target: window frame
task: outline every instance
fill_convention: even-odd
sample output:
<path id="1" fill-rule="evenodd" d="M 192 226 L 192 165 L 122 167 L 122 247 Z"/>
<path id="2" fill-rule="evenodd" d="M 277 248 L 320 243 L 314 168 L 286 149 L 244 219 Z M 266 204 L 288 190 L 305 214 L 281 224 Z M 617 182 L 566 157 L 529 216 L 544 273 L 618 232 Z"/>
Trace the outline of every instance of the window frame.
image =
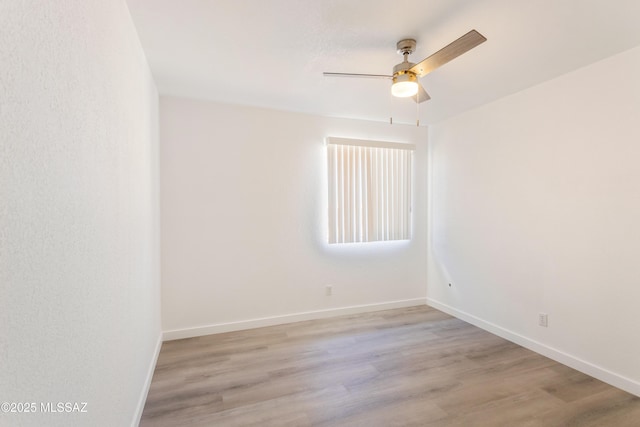
<path id="1" fill-rule="evenodd" d="M 327 164 L 328 244 L 339 244 L 384 241 L 411 240 L 413 223 L 413 180 L 415 144 L 334 137 L 326 137 Z"/>

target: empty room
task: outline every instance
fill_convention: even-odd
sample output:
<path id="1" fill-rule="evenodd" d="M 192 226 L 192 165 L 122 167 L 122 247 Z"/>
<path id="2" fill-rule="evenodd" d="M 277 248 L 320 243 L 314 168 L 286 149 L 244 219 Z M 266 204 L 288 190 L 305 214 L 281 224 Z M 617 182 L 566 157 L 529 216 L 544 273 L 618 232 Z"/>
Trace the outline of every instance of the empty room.
<path id="1" fill-rule="evenodd" d="M 640 3 L 636 0 L 401 0 L 179 0 L 1 0 L 0 5 L 0 426 L 529 426 L 640 426 L 640 125 Z"/>

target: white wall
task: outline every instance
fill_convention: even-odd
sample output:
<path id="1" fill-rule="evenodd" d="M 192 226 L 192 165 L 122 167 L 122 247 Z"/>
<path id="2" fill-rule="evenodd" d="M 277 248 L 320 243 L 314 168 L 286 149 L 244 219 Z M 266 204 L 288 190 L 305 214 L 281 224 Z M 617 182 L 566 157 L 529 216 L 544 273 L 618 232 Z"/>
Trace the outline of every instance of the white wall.
<path id="1" fill-rule="evenodd" d="M 0 17 L 0 232 L 0 402 L 35 402 L 40 413 L 40 402 L 87 402 L 87 413 L 25 414 L 0 413 L 0 425 L 45 426 L 125 426 L 135 423 L 160 335 L 159 298 L 159 234 L 157 172 L 157 93 L 124 1 L 55 0 L 2 2 Z"/>
<path id="2" fill-rule="evenodd" d="M 167 339 L 256 326 L 319 316 L 318 311 L 373 304 L 391 307 L 386 303 L 412 304 L 425 303 L 426 292 L 426 128 L 329 118 L 169 97 L 161 97 L 161 134 L 162 300 L 163 328 Z M 326 168 L 326 149 L 324 142 L 326 136 L 335 136 L 417 143 L 416 168 L 415 238 L 411 241 L 339 245 L 327 245 Z M 325 296 L 326 284 L 333 284 L 333 296 Z"/>
<path id="3" fill-rule="evenodd" d="M 640 223 L 640 126 L 640 47 L 626 52 L 430 127 L 431 184 L 430 189 L 430 259 L 428 296 L 431 303 L 640 395 L 640 318 L 638 308 L 640 297 Z M 539 312 L 549 313 L 549 328 L 537 326 Z"/>

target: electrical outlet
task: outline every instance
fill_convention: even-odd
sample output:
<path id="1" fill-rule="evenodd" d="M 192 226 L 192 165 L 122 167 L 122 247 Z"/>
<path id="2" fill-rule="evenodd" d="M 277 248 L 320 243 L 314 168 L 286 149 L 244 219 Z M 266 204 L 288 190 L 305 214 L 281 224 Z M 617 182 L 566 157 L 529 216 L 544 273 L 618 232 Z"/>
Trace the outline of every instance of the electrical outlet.
<path id="1" fill-rule="evenodd" d="M 548 315 L 545 313 L 539 313 L 538 321 L 539 325 L 540 326 L 544 327 L 548 327 Z"/>
<path id="2" fill-rule="evenodd" d="M 331 296 L 332 294 L 332 289 L 333 289 L 332 285 L 326 285 L 325 292 L 326 296 Z"/>

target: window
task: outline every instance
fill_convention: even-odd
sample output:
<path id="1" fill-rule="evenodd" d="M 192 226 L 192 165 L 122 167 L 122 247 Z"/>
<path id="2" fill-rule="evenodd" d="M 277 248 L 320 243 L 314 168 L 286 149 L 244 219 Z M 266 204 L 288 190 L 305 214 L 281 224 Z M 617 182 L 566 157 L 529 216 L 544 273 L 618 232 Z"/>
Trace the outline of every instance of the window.
<path id="1" fill-rule="evenodd" d="M 328 174 L 329 243 L 344 243 L 410 239 L 411 235 L 412 164 L 415 145 L 399 143 L 372 141 L 327 137 Z"/>

